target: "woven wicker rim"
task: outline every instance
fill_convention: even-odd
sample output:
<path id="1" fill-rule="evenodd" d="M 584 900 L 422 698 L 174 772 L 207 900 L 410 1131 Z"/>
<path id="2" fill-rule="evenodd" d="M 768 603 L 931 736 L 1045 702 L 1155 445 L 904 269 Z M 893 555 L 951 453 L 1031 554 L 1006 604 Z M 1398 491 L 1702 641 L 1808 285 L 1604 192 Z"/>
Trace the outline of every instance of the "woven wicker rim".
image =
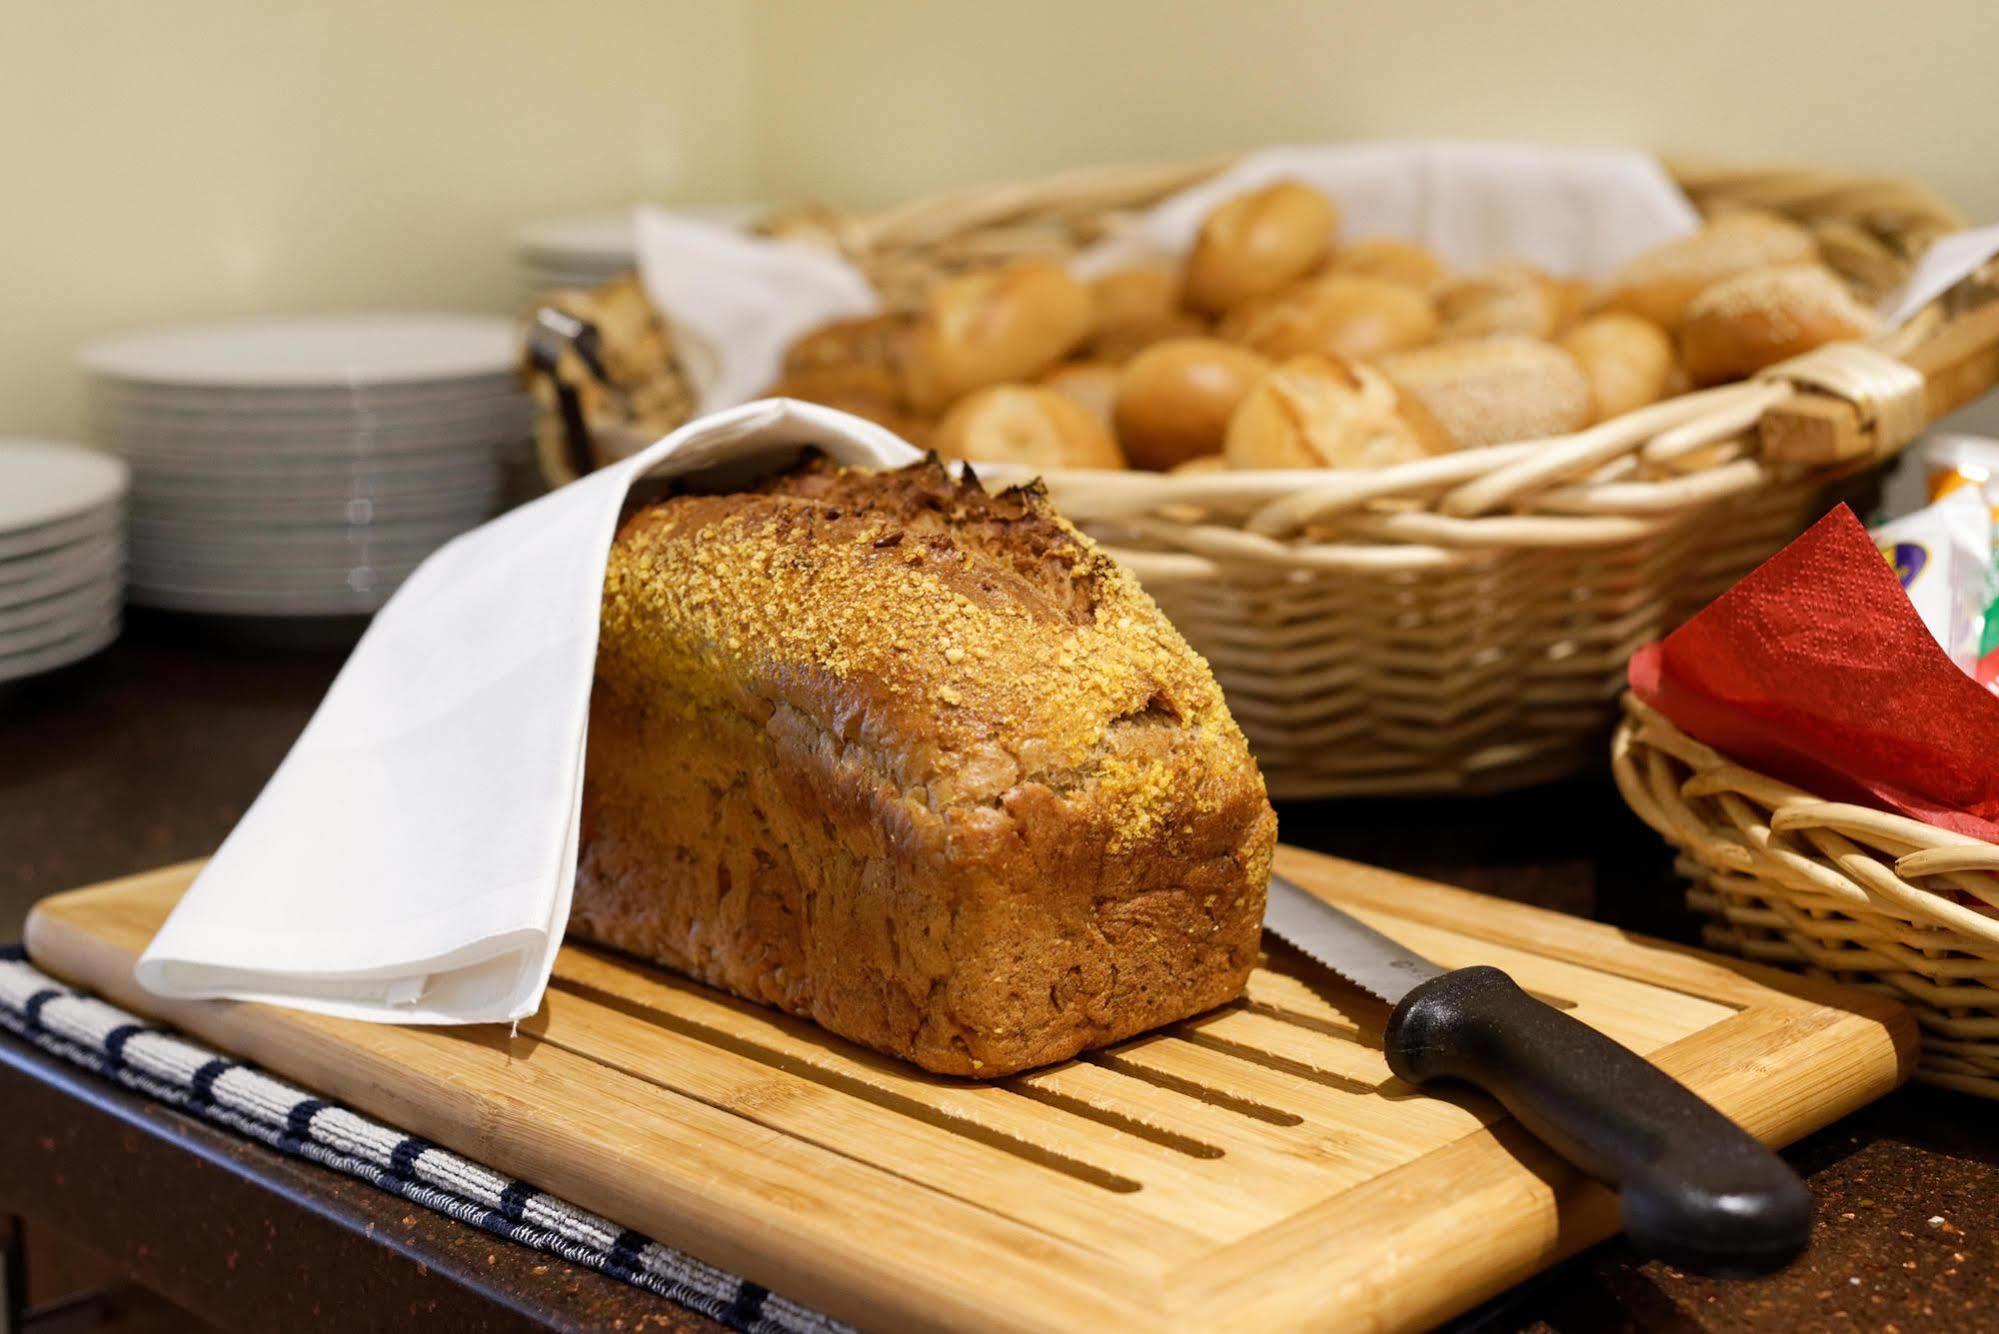
<path id="1" fill-rule="evenodd" d="M 1635 813 L 1660 834 L 1712 866 L 1769 879 L 1768 868 L 1779 867 L 1786 873 L 1779 882 L 1821 893 L 1855 909 L 1905 921 L 1926 934 L 1948 933 L 1948 945 L 1999 959 L 1999 919 L 1915 882 L 1932 878 L 1999 912 L 1999 846 L 1907 817 L 1852 804 L 1831 801 L 1741 765 L 1687 735 L 1642 702 L 1626 696 L 1626 716 L 1613 745 L 1613 772 L 1622 794 Z M 1712 799 L 1727 821 L 1716 821 L 1693 802 Z M 1691 771 L 1683 781 L 1664 760 L 1669 755 Z"/>
<path id="2" fill-rule="evenodd" d="M 1693 510 L 1756 491 L 1797 472 L 1759 459 L 1753 426 L 1762 413 L 1798 391 L 1782 375 L 1701 391 L 1645 407 L 1571 435 L 1468 450 L 1377 470 L 1245 471 L 1176 476 L 1127 472 L 1056 471 L 1044 475 L 1060 509 L 1093 526 L 1117 556 L 1148 580 L 1199 580 L 1244 567 L 1275 573 L 1435 569 L 1492 548 L 1593 548 L 1642 539 Z M 865 216 L 812 207 L 775 216 L 760 225 L 764 233 L 838 252 L 868 276 L 891 307 L 908 307 L 944 277 L 1029 255 L 1069 256 L 1154 204 L 1225 169 L 1229 159 L 1180 166 L 1087 168 L 1031 181 L 939 194 Z M 1964 226 L 1961 216 L 1930 189 L 1903 180 L 1812 169 L 1720 167 L 1681 161 L 1665 167 L 1704 215 L 1746 206 L 1777 212 L 1811 228 L 1828 264 L 1868 297 L 1893 289 L 1934 238 Z M 1903 353 L 1941 323 L 1935 310 L 1880 342 L 1885 358 Z M 1860 400 L 1863 420 L 1878 420 L 1883 404 Z M 1891 437 L 1879 441 L 1885 451 L 1905 442 Z"/>

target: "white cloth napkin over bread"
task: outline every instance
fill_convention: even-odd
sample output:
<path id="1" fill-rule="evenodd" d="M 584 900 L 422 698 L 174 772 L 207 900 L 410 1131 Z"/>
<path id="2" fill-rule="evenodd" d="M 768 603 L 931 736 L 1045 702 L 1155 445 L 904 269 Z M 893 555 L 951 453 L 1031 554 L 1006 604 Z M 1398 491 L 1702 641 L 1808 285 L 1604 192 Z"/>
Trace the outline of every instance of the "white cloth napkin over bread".
<path id="1" fill-rule="evenodd" d="M 734 486 L 780 466 L 810 444 L 842 463 L 889 468 L 918 460 L 918 452 L 883 428 L 836 411 L 788 400 L 763 400 L 698 420 L 638 454 L 458 538 L 425 561 L 379 613 L 281 767 L 170 916 L 135 968 L 138 982 L 159 996 L 264 1001 L 351 1018 L 400 1023 L 469 1023 L 518 1020 L 537 1010 L 566 926 L 577 858 L 583 764 L 603 576 L 621 509 L 634 482 L 701 474 L 701 485 Z"/>

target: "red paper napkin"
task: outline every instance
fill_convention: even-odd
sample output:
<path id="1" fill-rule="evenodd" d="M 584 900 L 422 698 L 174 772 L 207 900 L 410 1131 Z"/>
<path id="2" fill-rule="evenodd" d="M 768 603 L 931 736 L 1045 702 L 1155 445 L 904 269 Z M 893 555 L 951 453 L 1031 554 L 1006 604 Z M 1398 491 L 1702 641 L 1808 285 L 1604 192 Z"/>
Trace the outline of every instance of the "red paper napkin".
<path id="1" fill-rule="evenodd" d="M 1739 762 L 1827 797 L 1889 809 L 1959 833 L 1999 843 L 1999 699 L 1955 666 L 1932 638 L 1873 541 L 1850 509 L 1843 504 L 1666 639 L 1642 649 L 1629 662 L 1628 679 L 1637 696 L 1688 734 Z"/>

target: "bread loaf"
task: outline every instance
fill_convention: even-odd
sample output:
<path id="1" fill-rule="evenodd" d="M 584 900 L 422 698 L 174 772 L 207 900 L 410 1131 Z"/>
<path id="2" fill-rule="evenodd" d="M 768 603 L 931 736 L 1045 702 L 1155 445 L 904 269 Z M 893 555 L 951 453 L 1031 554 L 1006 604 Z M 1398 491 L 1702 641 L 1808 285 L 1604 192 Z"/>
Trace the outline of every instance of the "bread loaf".
<path id="1" fill-rule="evenodd" d="M 1140 468 L 1169 470 L 1188 460 L 1220 452 L 1232 412 L 1269 368 L 1269 362 L 1254 352 L 1218 339 L 1175 339 L 1155 345 L 1133 358 L 1120 374 L 1114 408 L 1115 432 L 1129 459 Z"/>
<path id="2" fill-rule="evenodd" d="M 1326 272 L 1383 278 L 1404 283 L 1421 291 L 1429 291 L 1448 276 L 1449 270 L 1443 260 L 1419 244 L 1394 237 L 1375 237 L 1352 242 L 1340 247 L 1325 264 Z"/>
<path id="3" fill-rule="evenodd" d="M 587 755 L 573 933 L 660 962 L 730 992 L 810 1018 L 839 1035 L 944 1074 L 990 1078 L 1059 1059 L 1219 1005 L 1239 994 L 1256 959 L 1276 822 L 1247 749 L 1208 670 L 1131 578 L 1026 489 L 995 495 L 952 481 L 936 462 L 876 475 L 809 462 L 742 494 L 675 496 L 637 510 L 622 525 L 608 561 Z"/>
<path id="4" fill-rule="evenodd" d="M 1329 199 L 1304 185 L 1285 180 L 1222 203 L 1204 220 L 1186 262 L 1184 300 L 1192 308 L 1217 315 L 1254 298 L 1274 293 L 1311 271 L 1325 258 L 1337 225 L 1338 211 Z"/>
<path id="5" fill-rule="evenodd" d="M 1108 431 L 1112 429 L 1112 415 L 1120 369 L 1107 361 L 1067 361 L 1046 372 L 1037 383 L 1062 395 L 1086 411 Z"/>
<path id="6" fill-rule="evenodd" d="M 1435 344 L 1383 357 L 1378 366 L 1402 391 L 1418 397 L 1461 449 L 1565 433 L 1582 428 L 1593 419 L 1594 407 L 1589 382 L 1574 359 L 1560 348 L 1523 336 L 1503 336 Z"/>
<path id="7" fill-rule="evenodd" d="M 1585 320 L 1562 337 L 1559 345 L 1575 359 L 1590 383 L 1597 419 L 1607 420 L 1665 397 L 1675 369 L 1673 344 L 1663 330 L 1640 317 L 1622 312 L 1607 312 Z"/>
<path id="8" fill-rule="evenodd" d="M 1438 318 L 1428 297 L 1408 284 L 1382 278 L 1348 274 L 1330 274 L 1296 284 L 1272 296 L 1243 304 L 1220 324 L 1222 336 L 1241 342 L 1270 358 L 1317 354 L 1348 360 L 1364 360 L 1429 341 L 1438 331 Z"/>
<path id="9" fill-rule="evenodd" d="M 1632 313 L 1670 330 L 1676 330 L 1687 306 L 1702 290 L 1722 280 L 1752 269 L 1808 262 L 1817 258 L 1817 244 L 1807 230 L 1772 214 L 1744 211 L 1720 216 L 1692 234 L 1651 250 L 1625 265 L 1605 283 L 1602 307 Z"/>
<path id="10" fill-rule="evenodd" d="M 1320 356 L 1304 355 L 1283 362 L 1259 382 L 1231 417 L 1226 442 L 1226 457 L 1231 467 L 1243 469 L 1369 468 L 1411 461 L 1436 451 L 1422 431 L 1399 415 L 1397 391 L 1377 370 Z"/>
<path id="11" fill-rule="evenodd" d="M 1705 385 L 1741 378 L 1831 342 L 1863 337 L 1874 328 L 1874 317 L 1830 270 L 1818 265 L 1797 265 L 1746 272 L 1706 289 L 1688 305 L 1678 338 L 1682 360 L 1694 384 Z"/>
<path id="12" fill-rule="evenodd" d="M 932 445 L 944 457 L 971 461 L 1020 463 L 1038 469 L 1122 469 L 1126 460 L 1106 427 L 1085 409 L 1052 387 L 1008 384 L 981 389 L 959 401 L 941 419 L 932 435 Z"/>
<path id="13" fill-rule="evenodd" d="M 1061 359 L 1090 333 L 1094 318 L 1090 291 L 1070 276 L 1062 265 L 1046 260 L 1022 260 L 997 269 L 973 273 L 944 282 L 930 294 L 924 312 L 911 337 L 904 363 L 905 397 L 919 412 L 936 412 L 972 390 L 999 383 L 1032 377 Z"/>
<path id="14" fill-rule="evenodd" d="M 1529 265 L 1505 263 L 1443 283 L 1436 292 L 1436 309 L 1440 322 L 1439 335 L 1446 340 L 1514 334 L 1548 340 L 1568 324 L 1581 307 L 1586 293 L 1578 285 L 1552 276 Z"/>

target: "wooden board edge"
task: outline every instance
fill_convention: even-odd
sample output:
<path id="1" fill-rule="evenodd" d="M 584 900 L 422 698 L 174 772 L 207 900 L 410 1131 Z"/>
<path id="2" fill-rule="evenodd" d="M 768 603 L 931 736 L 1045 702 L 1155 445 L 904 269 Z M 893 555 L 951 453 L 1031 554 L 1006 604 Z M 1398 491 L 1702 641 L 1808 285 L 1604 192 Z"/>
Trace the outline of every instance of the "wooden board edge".
<path id="1" fill-rule="evenodd" d="M 1223 1320 L 1261 1329 L 1371 1328 L 1420 1330 L 1456 1315 L 1619 1231 L 1616 1199 L 1508 1119 L 1488 1127 L 1221 1250 L 1168 1280 L 1168 1300 L 1174 1324 L 1202 1328 Z M 1703 1082 L 1710 1101 L 1769 1144 L 1791 1143 L 1890 1092 L 1907 1078 L 1905 1036 L 1878 1019 L 1828 1007 L 1770 1006 L 1743 1012 L 1663 1048 L 1650 1058 L 1676 1077 Z M 1481 1247 L 1451 1247 L 1449 1237 L 1420 1235 L 1441 1226 L 1444 1210 L 1418 1216 L 1398 1229 L 1407 1235 L 1384 1250 L 1405 1260 L 1401 1266 L 1348 1262 L 1329 1241 L 1363 1228 L 1379 1238 L 1386 1219 L 1408 1218 L 1396 1201 L 1423 1197 L 1440 1177 L 1453 1182 L 1448 1217 L 1461 1219 L 1460 1233 L 1480 1235 Z M 1317 1280 L 1279 1291 L 1269 1280 L 1273 1247 Z M 1776 1075 L 1741 1059 L 1740 1050 L 1764 1044 L 1777 1033 L 1789 1039 L 1768 1054 Z M 1482 1213 L 1516 1219 L 1512 1229 L 1479 1230 Z M 1440 1255 L 1454 1266 L 1451 1283 L 1439 1282 L 1435 1266 Z M 1818 1095 L 1803 1116 L 1808 1088 Z M 1704 1063 L 1722 1073 L 1703 1075 Z M 1299 1293 L 1316 1299 L 1300 1306 Z"/>
<path id="2" fill-rule="evenodd" d="M 1480 934 L 1516 948 L 1694 995 L 1684 975 L 1663 975 L 1661 957 L 1702 965 L 1744 1011 L 1653 1054 L 1674 1072 L 1748 1021 L 1793 1024 L 1795 1035 L 1868 1044 L 1867 1076 L 1777 1142 L 1806 1133 L 1891 1090 L 1913 1070 L 1918 1033 L 1909 1010 L 1892 1000 L 1634 935 L 1604 925 L 1287 847 L 1279 855 L 1319 862 L 1318 873 L 1338 878 L 1341 897 L 1412 921 L 1463 932 L 1466 910 L 1504 904 L 1509 920 L 1503 928 L 1482 921 Z M 1516 1169 L 1472 1189 L 1465 1202 L 1502 1201 L 1532 1223 L 1503 1257 L 1490 1257 L 1445 1306 L 1435 1301 L 1444 1284 L 1407 1272 L 1399 1284 L 1379 1274 L 1353 1274 L 1337 1289 L 1343 1302 L 1377 1293 L 1375 1311 L 1397 1327 L 1444 1319 L 1616 1230 L 1611 1198 L 1529 1142 L 1504 1163 L 1483 1146 L 1494 1165 Z M 1326 1269 L 1325 1241 L 1345 1228 L 1376 1227 L 1366 1204 L 1391 1182 L 1454 1153 L 1478 1162 L 1479 1136 L 1471 1136 L 1232 1246 L 1163 1281 L 1158 1293 L 1146 1293 L 1125 1269 L 1097 1278 L 1127 1322 L 1156 1320 L 1168 1328 L 1202 1316 L 1237 1324 L 1255 1304 L 1256 1294 L 1217 1284 L 1211 1272 L 1229 1252 L 1272 1240 L 1271 1234 L 1305 1228 L 1316 1240 L 1315 1267 Z M 62 919 L 99 897 L 113 897 L 139 886 L 191 878 L 202 863 L 193 861 L 50 896 L 33 907 L 25 936 L 30 956 L 52 973 L 94 983 L 103 965 L 69 968 L 63 961 L 78 934 Z M 984 1311 L 978 1326 L 1027 1328 L 1061 1323 L 1055 1311 L 1033 1307 L 1031 1299 L 1004 1312 Z M 850 1318 L 908 1324 L 907 1309 L 854 1304 L 848 1295 L 817 1304 Z M 1544 1202 L 1519 1200 L 1538 1180 Z M 1480 1132 L 1519 1139 L 1517 1127 Z M 1350 1314 L 1350 1307 L 1329 1307 L 1322 1317 Z M 1385 1286 L 1404 1294 L 1392 1301 L 1380 1298 Z M 1287 1323 L 1281 1312 L 1270 1312 L 1273 1328 Z M 1799 1080 L 1817 1068 L 1809 1065 L 1792 1074 Z M 150 998 L 139 1008 L 159 1009 Z"/>
<path id="3" fill-rule="evenodd" d="M 879 1252 L 882 1237 L 853 1235 L 831 1214 L 821 1220 L 816 1247 L 798 1268 L 780 1272 L 749 1237 L 749 1230 L 691 1210 L 676 1217 L 672 1228 L 653 1226 L 656 1239 L 842 1320 L 868 1328 L 1061 1332 L 1081 1321 L 1107 1328 L 1166 1328 L 1164 1276 L 1088 1251 L 937 1190 L 912 1184 L 910 1188 L 943 1202 L 944 1207 L 976 1211 L 990 1228 L 1021 1233 L 1021 1255 L 1038 1252 L 1033 1284 L 992 1276 L 1007 1287 L 1007 1301 L 985 1300 L 970 1292 L 937 1299 L 929 1312 L 916 1317 L 901 1300 L 907 1279 L 900 1274 L 869 1275 L 867 1257 Z M 312 1025 L 342 1022 L 245 1002 L 164 1000 L 142 992 L 123 961 L 124 949 L 90 933 L 73 920 L 75 910 L 188 873 L 199 863 L 185 863 L 46 897 L 36 904 L 23 939 L 34 965 L 58 980 L 87 988 L 112 1004 L 165 1022 L 194 1040 L 214 1046 L 314 1091 L 326 1084 L 295 1063 L 306 1062 L 322 1037 Z M 479 1161 L 481 1153 L 414 1115 L 401 1116 L 362 1097 L 334 1095 L 337 1101 Z M 279 1027 L 264 1040 L 243 1040 L 232 1016 L 260 1010 L 300 1022 L 296 1032 Z M 633 1226 L 647 1222 L 610 1201 L 573 1197 L 573 1202 Z M 522 1166 L 489 1161 L 484 1165 L 532 1181 L 548 1175 Z M 661 1090 L 662 1100 L 683 1097 Z"/>

